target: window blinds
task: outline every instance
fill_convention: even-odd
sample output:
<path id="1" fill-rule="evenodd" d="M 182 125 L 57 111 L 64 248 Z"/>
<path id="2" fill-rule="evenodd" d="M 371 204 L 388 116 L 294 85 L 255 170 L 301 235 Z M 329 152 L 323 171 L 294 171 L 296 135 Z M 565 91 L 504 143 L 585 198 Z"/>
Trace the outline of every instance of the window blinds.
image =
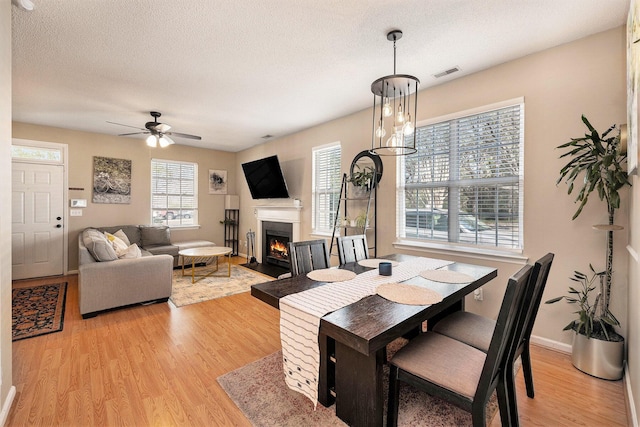
<path id="1" fill-rule="evenodd" d="M 314 148 L 313 153 L 313 217 L 312 219 L 314 232 L 321 233 L 331 233 L 333 229 L 335 214 L 339 202 L 341 183 L 341 148 L 340 144 L 332 144 L 332 145 Z"/>
<path id="2" fill-rule="evenodd" d="M 403 159 L 404 181 L 400 187 L 402 202 L 399 212 L 404 223 L 399 229 L 402 237 L 413 237 L 419 239 L 429 239 L 476 245 L 484 245 L 507 248 L 522 248 L 521 220 L 523 177 L 522 170 L 523 139 L 523 104 L 517 104 L 506 107 L 419 127 L 416 132 L 416 145 L 418 152 Z"/>

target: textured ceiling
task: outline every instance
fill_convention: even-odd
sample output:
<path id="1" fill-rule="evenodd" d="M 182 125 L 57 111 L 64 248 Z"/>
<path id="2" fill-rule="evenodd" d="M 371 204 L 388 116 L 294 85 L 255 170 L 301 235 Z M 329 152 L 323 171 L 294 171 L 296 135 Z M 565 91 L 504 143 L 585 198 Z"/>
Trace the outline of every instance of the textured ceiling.
<path id="1" fill-rule="evenodd" d="M 307 1 L 295 0 L 35 0 L 35 10 L 29 13 L 13 6 L 13 120 L 22 122 L 115 135 L 136 130 L 107 123 L 109 121 L 142 127 L 150 119 L 149 110 L 162 111 L 161 122 L 170 124 L 176 132 L 202 135 L 202 141 L 174 138 L 177 143 L 236 152 L 264 142 L 263 135 L 282 136 L 371 107 L 370 83 L 379 77 L 393 73 L 393 44 L 385 38 L 389 30 L 399 28 L 405 35 L 397 44 L 397 72 L 418 76 L 424 89 L 519 57 L 625 24 L 629 0 L 370 0 L 364 1 L 342 0 Z M 433 75 L 457 65 L 462 71 L 437 80 Z"/>

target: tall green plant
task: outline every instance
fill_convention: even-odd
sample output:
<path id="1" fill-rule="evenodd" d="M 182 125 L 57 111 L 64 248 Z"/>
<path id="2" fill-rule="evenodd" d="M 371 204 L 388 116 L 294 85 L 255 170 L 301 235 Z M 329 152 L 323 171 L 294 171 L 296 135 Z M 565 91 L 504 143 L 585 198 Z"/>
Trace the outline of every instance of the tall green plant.
<path id="1" fill-rule="evenodd" d="M 600 200 L 605 200 L 610 214 L 620 206 L 620 197 L 618 191 L 623 187 L 630 184 L 627 173 L 622 165 L 627 156 L 625 152 L 621 151 L 619 130 L 615 135 L 609 136 L 611 132 L 618 128 L 615 124 L 608 128 L 604 133 L 600 134 L 595 130 L 586 117 L 582 114 L 582 120 L 589 130 L 582 138 L 572 138 L 570 142 L 561 145 L 556 148 L 571 148 L 568 152 L 562 154 L 560 158 L 571 157 L 570 161 L 561 169 L 557 184 L 566 179 L 568 186 L 568 194 L 572 193 L 574 189 L 575 179 L 584 171 L 584 178 L 579 181 L 582 185 L 575 200 L 580 204 L 572 219 L 576 219 L 580 214 L 585 206 L 592 191 L 597 190 Z"/>
<path id="2" fill-rule="evenodd" d="M 608 219 L 606 268 L 604 274 L 604 280 L 601 280 L 601 291 L 595 306 L 598 310 L 589 310 L 591 318 L 601 319 L 607 324 L 616 325 L 620 324 L 609 310 L 609 305 L 611 289 L 613 246 L 613 228 L 615 212 L 620 206 L 620 199 L 619 190 L 627 185 L 631 185 L 623 165 L 627 156 L 621 149 L 620 133 L 615 124 L 609 127 L 604 133 L 600 134 L 590 123 L 586 117 L 582 114 L 582 120 L 588 130 L 583 137 L 573 138 L 568 142 L 557 147 L 558 149 L 570 149 L 559 158 L 570 158 L 567 164 L 561 169 L 557 184 L 564 180 L 568 185 L 568 194 L 572 194 L 576 184 L 580 189 L 574 202 L 581 203 L 572 218 L 574 220 L 579 216 L 593 191 L 597 191 L 599 198 L 607 204 Z"/>

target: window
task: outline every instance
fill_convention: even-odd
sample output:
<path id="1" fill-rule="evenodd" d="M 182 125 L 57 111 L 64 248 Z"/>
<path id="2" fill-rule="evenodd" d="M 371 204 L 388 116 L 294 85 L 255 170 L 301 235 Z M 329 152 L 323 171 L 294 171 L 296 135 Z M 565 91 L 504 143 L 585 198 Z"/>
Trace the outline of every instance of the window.
<path id="1" fill-rule="evenodd" d="M 198 169 L 196 163 L 169 161 L 152 159 L 151 167 L 152 173 L 152 198 L 151 215 L 153 224 L 165 224 L 173 227 L 198 225 L 198 216 L 197 203 L 198 199 L 197 184 Z"/>
<path id="2" fill-rule="evenodd" d="M 469 112 L 462 113 L 418 125 L 416 132 L 416 154 L 398 158 L 398 236 L 406 240 L 446 242 L 454 244 L 491 247 L 505 249 L 522 249 L 524 112 L 523 99 L 519 99 Z"/>
<path id="3" fill-rule="evenodd" d="M 312 171 L 312 216 L 313 232 L 323 234 L 331 234 L 333 230 L 333 226 L 336 212 L 339 202 L 341 186 L 341 147 L 339 142 L 327 145 L 313 148 Z"/>

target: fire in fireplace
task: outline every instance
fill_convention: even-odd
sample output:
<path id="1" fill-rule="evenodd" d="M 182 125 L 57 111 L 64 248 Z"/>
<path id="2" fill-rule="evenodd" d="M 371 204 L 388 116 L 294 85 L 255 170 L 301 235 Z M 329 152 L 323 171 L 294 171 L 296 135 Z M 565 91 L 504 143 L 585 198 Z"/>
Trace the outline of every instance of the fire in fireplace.
<path id="1" fill-rule="evenodd" d="M 292 228 L 291 224 L 274 222 L 263 222 L 263 246 L 263 263 L 277 265 L 282 267 L 289 268 L 289 264 L 288 243 L 290 242 L 292 235 Z"/>
<path id="2" fill-rule="evenodd" d="M 279 260 L 284 260 L 288 262 L 288 241 L 290 240 L 285 237 L 276 237 L 270 236 L 269 243 L 269 248 L 267 256 L 275 258 Z"/>

